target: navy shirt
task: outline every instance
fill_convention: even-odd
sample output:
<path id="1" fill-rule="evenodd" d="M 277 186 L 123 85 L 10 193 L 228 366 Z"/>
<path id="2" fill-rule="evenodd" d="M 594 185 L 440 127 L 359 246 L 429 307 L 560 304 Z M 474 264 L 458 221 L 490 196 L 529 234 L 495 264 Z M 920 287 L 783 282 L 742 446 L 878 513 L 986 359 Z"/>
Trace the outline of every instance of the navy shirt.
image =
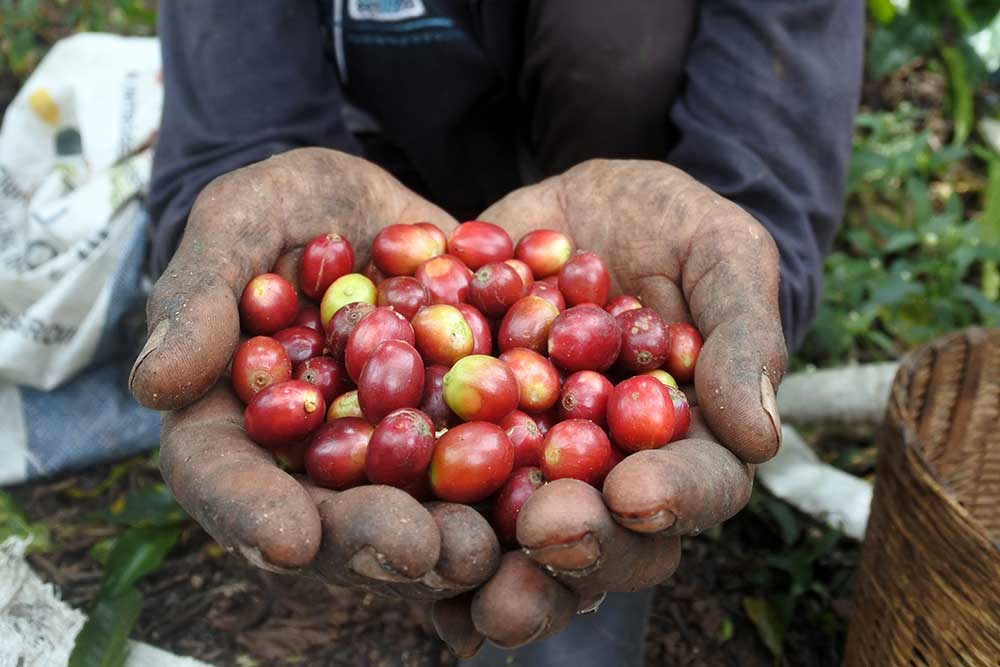
<path id="1" fill-rule="evenodd" d="M 174 252 L 193 201 L 206 184 L 220 174 L 299 146 L 325 146 L 364 156 L 384 166 L 411 187 L 463 220 L 471 218 L 505 193 L 539 177 L 524 160 L 522 116 L 518 111 L 516 83 L 526 0 L 210 0 L 164 0 L 160 3 L 165 99 L 149 203 L 153 221 L 152 267 L 158 275 Z M 781 252 L 781 311 L 787 342 L 797 348 L 815 313 L 821 292 L 822 258 L 829 249 L 840 218 L 854 116 L 860 91 L 864 14 L 862 0 L 700 0 L 694 33 L 684 61 L 684 79 L 668 117 L 670 143 L 662 148 L 663 158 L 748 210 L 771 232 Z"/>

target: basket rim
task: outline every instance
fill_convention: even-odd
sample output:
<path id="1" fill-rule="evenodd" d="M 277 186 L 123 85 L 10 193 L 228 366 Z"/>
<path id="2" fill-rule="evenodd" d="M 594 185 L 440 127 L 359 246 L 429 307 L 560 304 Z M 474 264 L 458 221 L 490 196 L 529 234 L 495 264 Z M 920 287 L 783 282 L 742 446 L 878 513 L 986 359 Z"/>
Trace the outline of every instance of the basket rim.
<path id="1" fill-rule="evenodd" d="M 992 540 L 983 524 L 962 504 L 954 488 L 928 460 L 918 437 L 916 424 L 904 406 L 909 374 L 913 372 L 917 359 L 932 352 L 935 347 L 947 340 L 983 336 L 982 341 L 989 332 L 1000 333 L 1000 329 L 986 329 L 979 327 L 973 327 L 952 334 L 908 354 L 898 369 L 891 386 L 890 399 L 883 428 L 896 429 L 900 436 L 896 441 L 901 445 L 902 451 L 914 464 L 911 468 L 920 482 L 931 489 L 935 496 L 944 500 L 948 506 L 984 544 L 1000 552 L 1000 540 Z"/>

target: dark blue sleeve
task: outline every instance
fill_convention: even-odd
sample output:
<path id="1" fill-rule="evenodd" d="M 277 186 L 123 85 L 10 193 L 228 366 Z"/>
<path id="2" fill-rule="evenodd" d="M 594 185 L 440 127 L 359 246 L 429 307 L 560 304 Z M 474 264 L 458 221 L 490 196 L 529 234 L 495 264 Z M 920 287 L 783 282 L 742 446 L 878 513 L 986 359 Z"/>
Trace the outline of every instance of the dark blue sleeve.
<path id="1" fill-rule="evenodd" d="M 686 70 L 686 86 L 670 115 L 681 136 L 668 160 L 754 215 L 772 234 L 781 252 L 781 312 L 787 343 L 792 351 L 800 345 L 814 316 L 821 296 L 822 263 L 841 219 L 854 116 L 859 102 L 863 60 L 864 3 L 860 0 L 703 0 Z"/>
<path id="2" fill-rule="evenodd" d="M 164 105 L 160 132 L 155 151 L 149 206 L 153 223 L 152 267 L 158 276 L 174 252 L 194 200 L 205 185 L 218 175 L 299 146 L 325 146 L 356 153 L 360 150 L 341 120 L 342 95 L 330 62 L 325 55 L 318 1 L 308 0 L 161 0 L 159 7 L 159 30 L 163 61 Z"/>

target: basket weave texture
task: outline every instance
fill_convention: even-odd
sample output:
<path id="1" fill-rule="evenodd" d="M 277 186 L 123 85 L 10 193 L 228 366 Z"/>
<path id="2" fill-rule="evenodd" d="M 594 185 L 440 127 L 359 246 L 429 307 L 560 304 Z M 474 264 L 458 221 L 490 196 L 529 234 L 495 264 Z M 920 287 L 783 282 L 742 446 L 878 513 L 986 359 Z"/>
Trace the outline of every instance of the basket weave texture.
<path id="1" fill-rule="evenodd" d="M 848 635 L 845 665 L 850 666 L 1000 666 L 1000 353 L 1000 330 L 969 329 L 940 339 L 912 353 L 903 362 L 892 387 L 887 417 L 882 431 L 873 502 L 858 574 L 854 608 Z"/>

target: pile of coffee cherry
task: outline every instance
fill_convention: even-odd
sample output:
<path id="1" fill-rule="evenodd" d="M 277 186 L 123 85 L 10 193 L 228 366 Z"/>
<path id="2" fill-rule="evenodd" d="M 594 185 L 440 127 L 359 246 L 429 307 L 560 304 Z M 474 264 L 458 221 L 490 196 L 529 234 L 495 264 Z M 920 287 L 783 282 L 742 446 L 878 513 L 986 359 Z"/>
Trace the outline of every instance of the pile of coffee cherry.
<path id="1" fill-rule="evenodd" d="M 249 338 L 240 344 L 232 361 L 233 390 L 246 404 L 244 422 L 247 435 L 294 470 L 304 470 L 315 485 L 341 490 L 366 483 L 393 485 L 420 499 L 491 505 L 490 515 L 502 543 L 514 544 L 516 517 L 529 495 L 548 480 L 574 478 L 599 487 L 610 469 L 630 453 L 664 446 L 685 436 L 690 420 L 688 401 L 677 385 L 691 383 L 703 339 L 691 324 L 667 321 L 632 295 L 610 297 L 610 272 L 596 253 L 574 250 L 570 239 L 557 231 L 541 229 L 528 233 L 515 244 L 505 230 L 489 222 L 473 221 L 459 225 L 449 238 L 431 223 L 395 224 L 376 234 L 371 247 L 372 261 L 358 274 L 351 242 L 335 233 L 317 236 L 304 248 L 291 281 L 274 272 L 257 275 L 246 286 L 239 303 L 241 326 Z"/>

